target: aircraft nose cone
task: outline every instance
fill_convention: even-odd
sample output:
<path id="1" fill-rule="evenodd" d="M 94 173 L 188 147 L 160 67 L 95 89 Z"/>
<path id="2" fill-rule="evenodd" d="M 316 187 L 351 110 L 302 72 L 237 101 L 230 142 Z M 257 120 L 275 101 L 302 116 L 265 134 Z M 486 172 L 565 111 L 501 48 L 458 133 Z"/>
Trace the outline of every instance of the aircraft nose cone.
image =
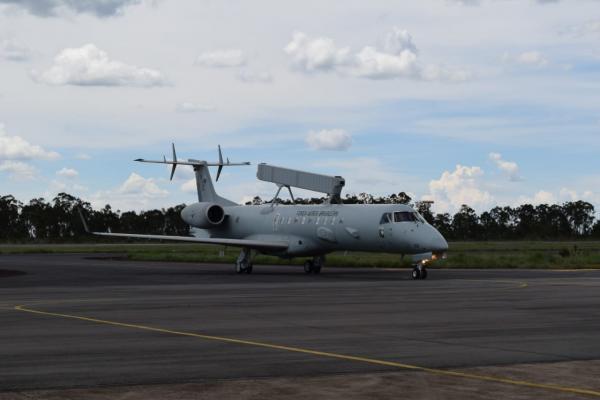
<path id="1" fill-rule="evenodd" d="M 432 253 L 442 253 L 448 250 L 448 243 L 444 238 L 441 233 L 437 232 L 439 231 L 429 224 L 428 235 L 429 248 Z"/>
<path id="2" fill-rule="evenodd" d="M 431 251 L 435 253 L 442 252 L 444 252 L 448 250 L 448 244 L 444 237 L 435 228 L 431 227 L 432 228 L 431 237 Z"/>

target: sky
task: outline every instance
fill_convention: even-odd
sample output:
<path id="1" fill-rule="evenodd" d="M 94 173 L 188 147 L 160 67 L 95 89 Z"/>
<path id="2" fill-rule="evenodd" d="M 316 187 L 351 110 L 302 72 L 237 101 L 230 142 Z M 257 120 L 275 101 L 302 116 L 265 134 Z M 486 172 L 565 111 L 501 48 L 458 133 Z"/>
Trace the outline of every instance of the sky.
<path id="1" fill-rule="evenodd" d="M 63 190 L 101 207 L 108 203 L 119 210 L 164 208 L 197 200 L 191 168 L 179 167 L 172 182 L 166 167 L 132 162 L 136 158 L 161 159 L 175 142 L 179 157 L 216 161 L 218 143 L 231 161 L 251 161 L 251 166 L 226 168 L 216 186 L 218 193 L 240 203 L 257 195 L 270 199 L 276 191 L 274 185 L 256 180 L 256 164 L 261 162 L 344 177 L 347 183 L 343 193 L 385 195 L 406 191 L 416 200 L 433 200 L 436 212 L 454 212 L 466 203 L 480 212 L 498 205 L 557 203 L 582 199 L 600 207 L 600 0 L 536 0 L 310 1 L 86 0 L 0 0 L 0 194 L 11 194 L 23 201 L 39 197 L 50 199 Z M 297 190 L 297 197 L 311 194 Z"/>

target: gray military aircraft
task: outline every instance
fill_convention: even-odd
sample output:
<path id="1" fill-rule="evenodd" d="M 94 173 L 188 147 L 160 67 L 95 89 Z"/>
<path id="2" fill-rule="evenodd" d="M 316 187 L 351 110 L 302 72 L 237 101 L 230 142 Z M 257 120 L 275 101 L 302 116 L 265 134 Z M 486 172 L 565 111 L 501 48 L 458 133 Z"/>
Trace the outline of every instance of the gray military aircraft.
<path id="1" fill-rule="evenodd" d="M 216 193 L 208 166 L 217 166 L 217 182 L 224 166 L 249 165 L 249 162 L 239 163 L 224 162 L 219 145 L 219 162 L 211 162 L 191 159 L 179 161 L 172 145 L 173 160 L 154 160 L 136 159 L 140 162 L 172 165 L 170 178 L 172 179 L 177 165 L 193 166 L 197 185 L 198 202 L 187 206 L 181 212 L 182 219 L 191 226 L 205 230 L 208 237 L 153 235 L 128 233 L 90 232 L 84 219 L 81 215 L 86 231 L 95 235 L 117 237 L 180 241 L 240 247 L 241 251 L 235 265 L 236 273 L 252 273 L 254 256 L 259 253 L 277 256 L 284 258 L 313 257 L 304 263 L 304 272 L 318 274 L 325 263 L 325 255 L 335 251 L 386 252 L 412 256 L 414 267 L 412 271 L 412 279 L 425 279 L 427 275 L 426 264 L 430 261 L 445 256 L 449 245 L 441 234 L 410 206 L 399 204 L 341 204 L 340 195 L 344 182 L 343 178 L 316 174 L 263 164 L 259 164 L 257 175 L 259 179 L 275 183 L 279 188 L 271 204 L 243 206 L 222 197 Z M 291 186 L 328 193 L 328 200 L 325 204 L 313 205 L 285 205 L 277 203 L 278 195 L 282 188 L 287 188 L 293 200 Z"/>

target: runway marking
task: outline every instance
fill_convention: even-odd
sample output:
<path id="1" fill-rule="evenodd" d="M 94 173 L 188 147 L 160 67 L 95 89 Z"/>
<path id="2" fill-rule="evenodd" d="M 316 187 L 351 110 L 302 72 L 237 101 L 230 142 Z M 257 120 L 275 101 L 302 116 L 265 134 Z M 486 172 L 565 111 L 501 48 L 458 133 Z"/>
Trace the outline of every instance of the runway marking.
<path id="1" fill-rule="evenodd" d="M 600 391 L 550 384 L 539 383 L 522 380 L 441 369 L 424 367 L 420 366 L 359 356 L 355 356 L 309 349 L 254 341 L 180 331 L 142 325 L 105 320 L 82 316 L 44 311 L 32 309 L 22 305 L 16 305 L 13 310 L 36 314 L 64 318 L 73 319 L 102 324 L 182 336 L 198 338 L 208 340 L 259 347 L 330 358 L 398 368 L 429 373 L 436 375 L 470 379 L 498 383 L 578 394 L 596 397 L 600 397 Z"/>

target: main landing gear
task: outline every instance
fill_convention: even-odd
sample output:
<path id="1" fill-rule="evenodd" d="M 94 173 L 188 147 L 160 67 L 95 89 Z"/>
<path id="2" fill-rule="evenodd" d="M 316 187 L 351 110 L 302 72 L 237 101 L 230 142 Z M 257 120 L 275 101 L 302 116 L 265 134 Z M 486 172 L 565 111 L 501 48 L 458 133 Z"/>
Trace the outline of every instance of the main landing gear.
<path id="1" fill-rule="evenodd" d="M 244 273 L 251 274 L 253 267 L 252 258 L 252 254 L 251 249 L 243 248 L 240 253 L 236 261 L 235 268 L 236 273 L 240 274 Z"/>
<path id="2" fill-rule="evenodd" d="M 311 260 L 307 260 L 304 264 L 304 270 L 306 274 L 312 274 L 310 273 L 319 274 L 325 262 L 325 256 L 316 256 Z"/>
<path id="3" fill-rule="evenodd" d="M 427 270 L 424 264 L 422 263 L 418 263 L 420 264 L 415 265 L 412 272 L 412 278 L 416 280 L 419 279 L 426 279 L 427 277 Z"/>

